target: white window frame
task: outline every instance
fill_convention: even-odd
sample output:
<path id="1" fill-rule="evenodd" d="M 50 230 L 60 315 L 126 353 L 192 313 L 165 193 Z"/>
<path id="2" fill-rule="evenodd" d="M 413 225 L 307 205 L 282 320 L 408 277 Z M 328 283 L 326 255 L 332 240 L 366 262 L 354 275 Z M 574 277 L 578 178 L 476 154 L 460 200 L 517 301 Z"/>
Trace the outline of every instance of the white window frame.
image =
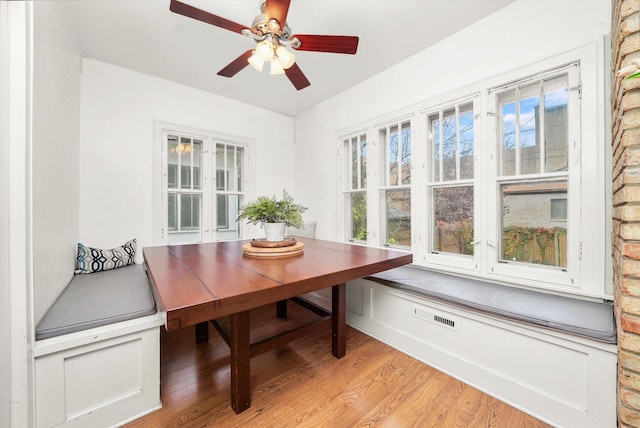
<path id="1" fill-rule="evenodd" d="M 421 197 L 419 215 L 423 218 L 427 219 L 426 223 L 419 225 L 420 234 L 422 238 L 418 258 L 420 263 L 441 269 L 448 270 L 454 265 L 456 270 L 480 271 L 482 253 L 476 246 L 482 242 L 482 222 L 484 210 L 482 203 L 482 186 L 478 185 L 478 177 L 481 173 L 478 161 L 481 155 L 479 144 L 482 140 L 480 113 L 480 93 L 473 93 L 447 101 L 440 98 L 435 100 L 435 105 L 420 112 L 420 123 L 424 130 L 421 143 L 424 147 L 423 159 L 420 178 L 420 186 L 419 190 Z M 432 172 L 430 168 L 431 147 L 429 118 L 437 113 L 454 108 L 468 104 L 472 104 L 474 127 L 473 131 L 474 143 L 474 178 L 458 182 L 472 185 L 474 189 L 474 237 L 472 241 L 474 248 L 474 256 L 443 252 L 434 252 L 432 248 L 433 238 L 432 234 L 434 221 L 433 210 L 428 204 L 432 199 L 432 192 L 434 188 L 441 187 L 444 182 L 435 182 L 430 179 Z"/>
<path id="2" fill-rule="evenodd" d="M 341 144 L 341 137 L 365 129 L 369 134 L 368 167 L 368 246 L 383 247 L 384 234 L 383 187 L 373 187 L 382 182 L 385 173 L 381 142 L 376 141 L 378 129 L 388 123 L 396 123 L 406 117 L 413 117 L 412 130 L 412 250 L 415 265 L 457 275 L 486 280 L 496 283 L 588 298 L 612 298 L 610 251 L 610 210 L 607 203 L 611 199 L 610 176 L 611 167 L 606 162 L 611 154 L 607 139 L 606 51 L 604 43 L 600 40 L 481 81 L 396 112 L 357 125 L 336 133 L 336 145 Z M 532 76 L 542 75 L 572 64 L 579 64 L 579 79 L 570 83 L 570 97 L 580 97 L 580 109 L 569 113 L 577 116 L 570 120 L 579 124 L 578 133 L 570 136 L 568 162 L 569 167 L 568 234 L 568 265 L 565 270 L 539 265 L 501 263 L 499 259 L 501 228 L 498 164 L 501 147 L 497 132 L 498 116 L 496 98 L 497 90 Z M 476 246 L 473 259 L 445 253 L 433 254 L 429 251 L 430 240 L 429 229 L 430 223 L 427 190 L 428 159 L 429 153 L 427 120 L 431 112 L 466 100 L 474 100 L 474 143 L 475 151 L 474 198 L 474 242 Z M 345 205 L 341 186 L 337 206 L 340 218 L 344 218 Z M 337 239 L 345 239 L 344 224 L 338 224 Z M 344 165 L 344 155 L 338 145 L 338 165 Z"/>
<path id="3" fill-rule="evenodd" d="M 167 154 L 165 148 L 165 142 L 166 134 L 174 133 L 180 136 L 186 136 L 198 139 L 203 141 L 202 166 L 202 190 L 203 198 L 201 204 L 201 242 L 210 242 L 222 240 L 239 239 L 247 235 L 247 226 L 241 222 L 238 226 L 238 235 L 231 238 L 224 236 L 224 231 L 217 230 L 214 215 L 217 211 L 217 194 L 215 182 L 216 161 L 215 154 L 216 144 L 226 144 L 244 147 L 244 192 L 221 192 L 225 194 L 232 193 L 242 195 L 241 204 L 255 198 L 255 171 L 254 156 L 255 144 L 252 139 L 224 134 L 170 123 L 154 121 L 153 156 L 152 204 L 153 208 L 152 225 L 152 239 L 153 245 L 167 245 L 169 236 L 168 229 L 168 217 L 166 197 L 167 193 Z"/>

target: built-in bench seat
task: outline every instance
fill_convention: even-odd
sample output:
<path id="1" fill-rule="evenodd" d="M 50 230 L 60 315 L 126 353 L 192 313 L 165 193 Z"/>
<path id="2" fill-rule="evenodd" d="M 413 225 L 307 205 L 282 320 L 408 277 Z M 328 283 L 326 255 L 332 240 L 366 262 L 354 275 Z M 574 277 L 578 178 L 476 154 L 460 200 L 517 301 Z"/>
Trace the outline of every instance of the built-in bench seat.
<path id="1" fill-rule="evenodd" d="M 488 282 L 449 275 L 411 266 L 402 266 L 366 278 L 388 286 L 405 290 L 468 309 L 569 333 L 612 344 L 616 344 L 616 327 L 611 302 L 596 302 L 576 299 L 495 284 Z"/>
<path id="2" fill-rule="evenodd" d="M 79 426 L 107 427 L 120 425 L 161 407 L 159 385 L 159 329 L 162 324 L 161 316 L 157 313 L 149 282 L 142 265 L 134 265 L 88 274 L 76 274 L 36 327 L 36 342 L 34 347 L 36 396 L 36 427 Z"/>
<path id="3" fill-rule="evenodd" d="M 553 295 L 440 273 L 416 266 L 404 266 L 347 283 L 347 320 L 348 324 L 430 365 L 531 414 L 554 426 L 582 428 L 589 427 L 616 427 L 616 394 L 617 352 L 614 314 L 610 302 L 583 300 Z"/>
<path id="4" fill-rule="evenodd" d="M 145 316 L 156 313 L 155 303 L 146 274 L 142 266 L 134 264 L 121 268 L 88 274 L 75 275 L 63 292 L 38 324 L 36 328 L 36 340 L 44 339 Z"/>

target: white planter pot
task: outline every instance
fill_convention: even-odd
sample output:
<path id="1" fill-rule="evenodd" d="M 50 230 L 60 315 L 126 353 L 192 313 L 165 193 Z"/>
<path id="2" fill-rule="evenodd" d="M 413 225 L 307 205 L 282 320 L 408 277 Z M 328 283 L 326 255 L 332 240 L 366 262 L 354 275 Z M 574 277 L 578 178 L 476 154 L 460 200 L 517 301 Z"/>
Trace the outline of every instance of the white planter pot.
<path id="1" fill-rule="evenodd" d="M 275 242 L 284 240 L 286 226 L 285 223 L 262 223 L 264 228 L 267 241 L 275 241 Z"/>

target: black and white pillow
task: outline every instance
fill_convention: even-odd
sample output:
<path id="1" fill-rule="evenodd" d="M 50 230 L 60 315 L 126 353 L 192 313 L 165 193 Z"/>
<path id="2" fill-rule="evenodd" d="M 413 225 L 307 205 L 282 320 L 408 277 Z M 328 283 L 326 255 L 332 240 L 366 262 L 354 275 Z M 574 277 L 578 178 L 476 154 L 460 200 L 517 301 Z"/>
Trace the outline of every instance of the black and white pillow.
<path id="1" fill-rule="evenodd" d="M 108 250 L 89 247 L 78 242 L 75 274 L 86 274 L 114 269 L 130 265 L 135 263 L 136 239 L 132 239 L 119 247 Z"/>

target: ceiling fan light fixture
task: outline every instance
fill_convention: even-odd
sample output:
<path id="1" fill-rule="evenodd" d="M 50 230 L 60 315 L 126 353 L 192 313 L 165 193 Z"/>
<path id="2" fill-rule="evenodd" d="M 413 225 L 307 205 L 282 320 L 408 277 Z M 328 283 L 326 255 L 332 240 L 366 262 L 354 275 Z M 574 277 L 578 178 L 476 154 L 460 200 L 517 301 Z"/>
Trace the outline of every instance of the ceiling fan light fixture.
<path id="1" fill-rule="evenodd" d="M 279 59 L 275 58 L 273 58 L 270 62 L 270 74 L 273 75 L 284 74 L 285 72 L 283 67 Z"/>
<path id="2" fill-rule="evenodd" d="M 279 45 L 276 50 L 276 54 L 281 64 L 284 69 L 289 69 L 295 62 L 295 55 L 288 50 L 283 45 Z"/>
<path id="3" fill-rule="evenodd" d="M 250 56 L 247 61 L 253 68 L 260 72 L 262 72 L 264 64 L 265 61 L 257 54 L 257 51 L 254 51 L 253 55 Z"/>
<path id="4" fill-rule="evenodd" d="M 256 46 L 256 53 L 264 62 L 268 61 L 272 59 L 274 54 L 273 43 L 269 40 L 265 40 L 261 42 Z"/>

